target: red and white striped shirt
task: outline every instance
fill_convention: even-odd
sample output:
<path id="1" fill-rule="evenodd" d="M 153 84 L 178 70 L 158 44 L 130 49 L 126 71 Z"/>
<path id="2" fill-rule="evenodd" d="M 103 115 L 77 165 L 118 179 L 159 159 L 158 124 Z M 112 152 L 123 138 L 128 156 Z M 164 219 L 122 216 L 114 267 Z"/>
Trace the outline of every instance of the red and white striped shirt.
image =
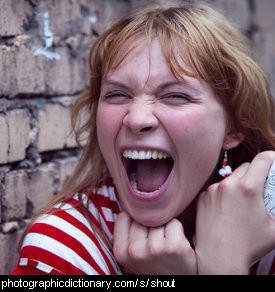
<path id="1" fill-rule="evenodd" d="M 112 253 L 106 246 L 102 239 L 96 234 L 82 210 L 79 204 L 79 196 L 75 195 L 63 204 L 56 205 L 52 210 L 38 219 L 29 230 L 23 242 L 17 268 L 11 273 L 15 275 L 32 274 L 71 275 L 118 275 L 123 273 L 116 261 Z M 107 179 L 106 184 L 101 186 L 98 190 L 96 194 L 88 190 L 80 194 L 85 206 L 89 199 L 88 212 L 91 220 L 102 233 L 112 242 L 114 223 L 120 210 L 117 193 L 112 179 Z M 275 249 L 267 255 L 251 269 L 251 274 L 275 274 Z"/>
<path id="2" fill-rule="evenodd" d="M 82 275 L 114 275 L 123 274 L 112 254 L 103 241 L 93 230 L 88 220 L 85 216 L 79 204 L 79 196 L 75 195 L 63 204 L 56 205 L 52 210 L 38 219 L 29 230 L 23 242 L 17 267 L 12 274 L 27 274 Z M 81 194 L 85 207 L 89 197 L 88 213 L 91 220 L 102 233 L 112 242 L 114 225 L 117 215 L 120 211 L 119 203 L 112 180 L 108 179 L 105 185 L 101 186 L 98 190 L 96 194 L 87 190 Z"/>

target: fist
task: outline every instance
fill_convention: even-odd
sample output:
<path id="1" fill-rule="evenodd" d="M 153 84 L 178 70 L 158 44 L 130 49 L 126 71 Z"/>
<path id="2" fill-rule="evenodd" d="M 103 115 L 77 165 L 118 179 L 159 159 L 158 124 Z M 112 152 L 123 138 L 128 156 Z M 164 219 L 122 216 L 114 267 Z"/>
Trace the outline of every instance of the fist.
<path id="1" fill-rule="evenodd" d="M 131 219 L 129 215 L 123 212 L 119 214 L 115 224 L 113 249 L 116 260 L 126 269 L 136 274 L 143 275 L 156 275 L 197 274 L 197 266 L 195 253 L 186 237 L 185 236 L 182 224 L 178 220 L 173 219 L 164 226 L 156 227 L 152 228 L 141 225 Z"/>

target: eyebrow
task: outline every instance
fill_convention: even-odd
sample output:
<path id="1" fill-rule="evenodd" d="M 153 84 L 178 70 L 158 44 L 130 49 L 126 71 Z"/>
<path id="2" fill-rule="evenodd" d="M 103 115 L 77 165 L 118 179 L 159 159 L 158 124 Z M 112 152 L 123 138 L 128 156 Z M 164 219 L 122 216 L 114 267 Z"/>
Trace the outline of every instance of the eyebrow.
<path id="1" fill-rule="evenodd" d="M 194 88 L 194 85 L 190 84 L 190 82 L 183 80 L 182 82 L 176 81 L 168 81 L 161 84 L 157 87 L 157 90 L 163 90 L 171 86 L 180 85 L 188 86 L 189 87 Z M 130 87 L 126 84 L 122 82 L 110 79 L 104 79 L 102 83 L 109 85 L 112 85 L 124 88 L 128 90 L 130 90 Z"/>
<path id="2" fill-rule="evenodd" d="M 113 85 L 124 88 L 128 90 L 130 89 L 130 88 L 127 84 L 117 81 L 109 79 L 103 79 L 103 80 L 102 84 Z"/>

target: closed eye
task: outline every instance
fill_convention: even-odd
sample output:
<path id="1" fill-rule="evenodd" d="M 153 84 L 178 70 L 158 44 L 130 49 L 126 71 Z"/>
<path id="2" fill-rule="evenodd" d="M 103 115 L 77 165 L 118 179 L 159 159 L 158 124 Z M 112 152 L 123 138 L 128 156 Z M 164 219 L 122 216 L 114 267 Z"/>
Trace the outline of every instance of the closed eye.
<path id="1" fill-rule="evenodd" d="M 186 94 L 180 93 L 170 93 L 160 97 L 160 99 L 167 103 L 178 104 L 185 104 L 190 102 L 194 99 L 193 98 Z"/>
<path id="2" fill-rule="evenodd" d="M 113 91 L 106 93 L 104 96 L 104 98 L 107 102 L 115 104 L 124 103 L 124 102 L 129 100 L 130 96 L 127 94 L 121 91 Z"/>

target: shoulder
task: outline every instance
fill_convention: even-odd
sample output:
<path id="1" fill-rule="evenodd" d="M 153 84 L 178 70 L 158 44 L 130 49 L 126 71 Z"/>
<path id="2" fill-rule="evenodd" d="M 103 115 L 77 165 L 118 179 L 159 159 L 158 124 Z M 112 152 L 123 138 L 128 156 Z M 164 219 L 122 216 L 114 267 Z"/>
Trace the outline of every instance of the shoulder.
<path id="1" fill-rule="evenodd" d="M 46 214 L 40 217 L 30 228 L 23 242 L 18 267 L 31 266 L 49 274 L 53 273 L 66 274 L 119 274 L 120 270 L 112 255 L 106 246 L 93 229 L 80 203 L 82 200 L 82 205 L 87 203 L 86 210 L 91 220 L 98 228 L 104 232 L 109 231 L 109 236 L 112 236 L 109 220 L 113 219 L 110 223 L 114 224 L 116 214 L 114 213 L 112 203 L 109 202 L 109 213 L 104 212 L 103 206 L 108 205 L 107 201 L 111 201 L 116 202 L 116 198 L 110 198 L 102 203 L 100 198 L 105 196 L 99 193 L 87 192 L 87 189 L 84 193 L 77 194 L 70 199 L 60 204 L 55 206 Z M 111 214 L 113 218 L 107 218 Z"/>
<path id="2" fill-rule="evenodd" d="M 88 189 L 83 190 L 83 203 L 86 207 L 89 212 L 90 217 L 94 224 L 103 231 L 106 236 L 108 237 L 109 241 L 112 241 L 114 225 L 118 214 L 120 213 L 121 208 L 120 206 L 116 189 L 111 178 L 108 178 L 95 189 L 94 190 Z"/>

